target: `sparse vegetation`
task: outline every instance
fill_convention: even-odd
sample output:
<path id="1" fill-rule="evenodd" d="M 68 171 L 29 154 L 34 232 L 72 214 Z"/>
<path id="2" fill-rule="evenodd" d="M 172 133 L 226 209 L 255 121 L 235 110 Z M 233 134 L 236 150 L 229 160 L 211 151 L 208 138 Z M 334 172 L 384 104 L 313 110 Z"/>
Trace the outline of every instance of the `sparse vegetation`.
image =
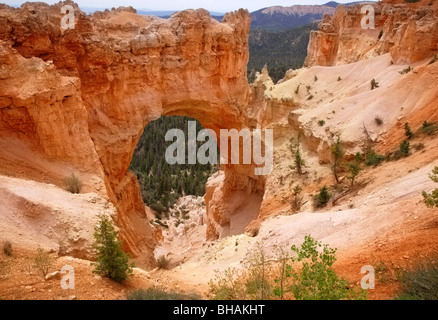
<path id="1" fill-rule="evenodd" d="M 422 127 L 421 126 L 417 133 L 417 134 L 421 134 L 430 136 L 434 135 L 437 131 L 437 127 L 436 123 L 430 123 L 426 121 L 424 121 Z"/>
<path id="2" fill-rule="evenodd" d="M 196 294 L 187 294 L 176 292 L 168 292 L 163 289 L 153 287 L 155 288 L 151 288 L 144 290 L 136 290 L 131 292 L 127 294 L 126 299 L 129 300 L 201 300 L 200 296 Z"/>
<path id="3" fill-rule="evenodd" d="M 6 240 L 4 241 L 3 242 L 3 253 L 8 256 L 12 256 L 13 251 L 12 247 L 12 243 L 10 241 Z"/>
<path id="4" fill-rule="evenodd" d="M 339 76 L 337 80 L 337 81 L 341 81 L 343 79 Z"/>
<path id="5" fill-rule="evenodd" d="M 438 267 L 437 258 L 426 262 L 415 269 L 403 272 L 399 277 L 401 284 L 401 293 L 397 296 L 397 300 L 438 300 Z"/>
<path id="6" fill-rule="evenodd" d="M 379 88 L 379 83 L 374 79 L 372 79 L 371 82 L 371 90 L 373 90 L 377 88 Z"/>
<path id="7" fill-rule="evenodd" d="M 346 177 L 351 181 L 351 185 L 352 187 L 356 178 L 359 174 L 362 169 L 360 165 L 360 162 L 354 161 L 347 163 L 347 165 L 349 173 L 350 174 Z"/>
<path id="8" fill-rule="evenodd" d="M 332 147 L 331 148 L 331 155 L 332 153 L 333 163 L 332 168 L 335 179 L 338 184 L 339 182 L 339 171 L 342 169 L 343 165 L 343 161 L 345 152 L 343 147 L 339 136 L 338 136 L 336 141 Z"/>
<path id="9" fill-rule="evenodd" d="M 423 191 L 422 195 L 423 195 L 424 202 L 427 206 L 431 208 L 436 207 L 438 208 L 438 188 L 434 189 L 430 194 L 424 191 Z M 435 167 L 432 171 L 432 172 L 429 176 L 432 181 L 436 183 L 438 183 L 438 167 Z"/>
<path id="10" fill-rule="evenodd" d="M 411 131 L 411 127 L 410 129 L 409 123 L 405 123 L 405 135 L 408 139 L 409 140 L 413 138 L 414 136 L 413 132 Z"/>
<path id="11" fill-rule="evenodd" d="M 336 260 L 336 249 L 331 249 L 327 245 L 323 245 L 308 235 L 300 247 L 292 246 L 292 254 L 278 246 L 269 260 L 262 245 L 258 242 L 254 251 L 243 263 L 244 269 L 230 268 L 222 272 L 216 271 L 215 278 L 209 282 L 211 297 L 217 300 L 234 300 L 255 299 L 259 300 L 292 298 L 299 300 L 326 300 L 349 299 L 366 299 L 366 291 L 361 289 L 351 287 L 346 280 L 339 277 L 331 267 Z M 274 263 L 276 267 L 267 267 L 269 263 Z"/>
<path id="12" fill-rule="evenodd" d="M 246 293 L 251 300 L 268 300 L 272 298 L 273 292 L 273 288 L 271 284 L 268 279 L 268 258 L 262 243 L 258 242 L 255 246 L 250 255 L 246 259 L 244 266 L 247 271 L 245 286 Z"/>
<path id="13" fill-rule="evenodd" d="M 295 92 L 295 94 L 298 94 L 300 89 L 300 84 L 296 87 Z"/>
<path id="14" fill-rule="evenodd" d="M 381 164 L 385 159 L 386 158 L 382 155 L 376 154 L 374 150 L 371 150 L 367 153 L 365 163 L 368 166 L 373 166 L 375 167 Z"/>
<path id="15" fill-rule="evenodd" d="M 52 259 L 49 254 L 49 253 L 42 249 L 43 248 L 38 248 L 36 254 L 33 259 L 33 267 L 37 269 L 44 277 L 48 274 L 51 267 L 53 263 Z"/>
<path id="16" fill-rule="evenodd" d="M 378 116 L 376 116 L 374 120 L 375 120 L 375 123 L 379 126 L 381 126 L 383 124 L 383 120 Z"/>
<path id="17" fill-rule="evenodd" d="M 403 75 L 404 74 L 406 74 L 412 71 L 413 69 L 412 70 L 411 66 L 410 66 L 406 68 L 401 71 L 398 72 Z"/>
<path id="18" fill-rule="evenodd" d="M 73 172 L 72 175 L 69 177 L 65 179 L 65 183 L 67 191 L 72 192 L 70 193 L 76 194 L 80 193 L 81 187 L 82 189 L 82 184 L 78 177 L 77 178 Z"/>
<path id="19" fill-rule="evenodd" d="M 303 174 L 303 169 L 306 165 L 306 164 L 305 160 L 304 160 L 300 150 L 300 135 L 299 133 L 296 143 L 294 138 L 290 138 L 290 144 L 288 145 L 289 149 L 291 152 L 294 159 L 294 166 L 291 166 L 291 170 L 292 169 L 296 170 L 297 173 L 301 175 Z"/>
<path id="20" fill-rule="evenodd" d="M 161 256 L 157 259 L 157 264 L 158 268 L 163 269 L 168 269 L 169 267 L 170 261 L 163 255 Z"/>
<path id="21" fill-rule="evenodd" d="M 320 189 L 319 193 L 314 197 L 314 203 L 315 207 L 320 208 L 326 206 L 329 201 L 331 197 L 330 192 L 329 194 L 328 189 L 325 185 L 324 187 Z"/>
<path id="22" fill-rule="evenodd" d="M 298 185 L 294 187 L 293 192 L 292 208 L 296 211 L 299 211 L 302 205 L 302 196 L 301 198 L 302 187 L 299 185 Z"/>
<path id="23" fill-rule="evenodd" d="M 339 300 L 343 299 L 362 300 L 366 300 L 366 291 L 361 289 L 354 289 L 350 288 L 347 281 L 339 277 L 332 268 L 332 266 L 336 260 L 336 250 L 322 244 L 308 235 L 305 239 L 301 247 L 291 246 L 294 256 L 290 259 L 291 264 L 287 265 L 286 277 L 291 279 L 292 283 L 290 287 L 285 291 L 277 286 L 274 291 L 279 297 L 284 295 L 284 291 L 291 292 L 296 300 Z M 298 264 L 301 268 L 296 268 Z"/>
<path id="24" fill-rule="evenodd" d="M 318 123 L 320 127 L 321 125 L 321 127 L 325 125 L 325 121 L 323 120 L 319 120 Z"/>
<path id="25" fill-rule="evenodd" d="M 122 248 L 122 241 L 117 239 L 117 234 L 108 216 L 102 214 L 99 217 L 99 221 L 95 228 L 94 239 L 95 237 L 95 242 L 93 246 L 97 253 L 97 261 L 91 264 L 94 268 L 94 273 L 100 274 L 120 283 L 129 278 L 133 271 L 134 264 L 129 263 L 130 256 L 129 253 L 125 253 Z"/>

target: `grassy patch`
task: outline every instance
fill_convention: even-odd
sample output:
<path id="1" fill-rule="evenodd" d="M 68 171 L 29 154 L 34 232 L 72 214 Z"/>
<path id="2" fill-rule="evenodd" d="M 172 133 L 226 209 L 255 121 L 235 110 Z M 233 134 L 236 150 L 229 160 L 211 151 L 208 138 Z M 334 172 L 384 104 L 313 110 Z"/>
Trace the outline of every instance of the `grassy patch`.
<path id="1" fill-rule="evenodd" d="M 169 292 L 164 290 L 160 288 L 151 288 L 147 289 L 142 289 L 133 291 L 127 294 L 126 299 L 129 300 L 201 300 L 200 296 L 196 294 L 188 294 L 177 292 Z"/>
<path id="2" fill-rule="evenodd" d="M 399 277 L 402 287 L 401 293 L 397 296 L 397 300 L 438 300 L 438 259 L 434 259 L 434 260 L 427 262 L 416 269 L 403 272 Z"/>

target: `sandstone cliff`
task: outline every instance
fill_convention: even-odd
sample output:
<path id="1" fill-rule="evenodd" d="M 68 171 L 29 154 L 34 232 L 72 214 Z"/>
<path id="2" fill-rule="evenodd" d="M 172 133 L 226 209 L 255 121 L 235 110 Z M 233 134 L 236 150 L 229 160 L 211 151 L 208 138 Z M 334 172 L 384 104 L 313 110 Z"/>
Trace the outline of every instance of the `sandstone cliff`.
<path id="1" fill-rule="evenodd" d="M 67 172 L 75 172 L 83 181 L 86 190 L 99 193 L 112 201 L 118 209 L 117 222 L 126 246 L 136 257 L 143 253 L 144 262 L 149 263 L 154 245 L 136 179 L 128 170 L 133 151 L 146 123 L 163 115 L 186 115 L 197 119 L 206 127 L 216 130 L 223 128 L 241 128 L 245 122 L 244 110 L 248 97 L 248 86 L 246 78 L 246 66 L 248 59 L 248 38 L 250 15 L 245 9 L 225 15 L 222 24 L 212 18 L 206 10 L 189 10 L 177 13 L 166 19 L 137 15 L 131 7 L 85 15 L 74 2 L 66 1 L 52 6 L 41 3 L 27 3 L 17 9 L 2 5 L 0 12 L 0 139 L 16 139 L 17 143 L 25 145 L 35 156 L 42 155 L 45 160 L 59 164 L 64 169 L 47 175 L 53 178 L 50 182 L 60 185 Z M 67 3 L 75 7 L 75 29 L 61 30 L 61 7 Z M 229 189 L 248 189 L 245 176 L 230 167 Z M 46 169 L 39 169 L 40 175 L 34 172 L 33 179 L 42 180 Z M 20 175 L 15 171 L 5 165 L 4 174 Z M 32 158 L 17 151 L 15 155 L 18 159 Z M 8 147 L 2 152 L 10 154 L 12 143 L 5 143 Z M 212 238 L 218 234 L 213 227 Z M 31 175 L 23 171 L 21 176 Z"/>
<path id="2" fill-rule="evenodd" d="M 432 52 L 437 52 L 438 30 L 438 3 L 429 1 L 420 1 L 419 3 L 409 4 L 388 0 L 372 4 L 375 10 L 375 29 L 362 29 L 361 20 L 365 16 L 361 11 L 363 4 L 349 6 L 341 5 L 337 7 L 333 16 L 325 15 L 319 26 L 319 31 L 312 31 L 308 48 L 308 54 L 305 65 L 310 66 L 316 65 L 329 66 L 349 63 L 391 52 L 394 63 L 406 63 L 420 61 L 430 56 Z"/>

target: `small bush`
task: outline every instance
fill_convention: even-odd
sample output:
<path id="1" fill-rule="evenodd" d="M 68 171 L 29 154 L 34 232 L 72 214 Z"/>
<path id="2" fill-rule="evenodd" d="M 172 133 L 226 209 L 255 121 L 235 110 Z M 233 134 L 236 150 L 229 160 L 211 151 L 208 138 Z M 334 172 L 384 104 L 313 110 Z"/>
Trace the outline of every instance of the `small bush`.
<path id="1" fill-rule="evenodd" d="M 328 189 L 325 185 L 324 187 L 320 189 L 320 191 L 314 198 L 314 202 L 315 206 L 319 208 L 322 207 L 326 206 L 331 197 L 331 196 L 328 191 Z"/>
<path id="2" fill-rule="evenodd" d="M 414 135 L 409 125 L 409 123 L 405 123 L 405 135 L 408 139 L 409 140 L 413 138 L 414 136 Z"/>
<path id="3" fill-rule="evenodd" d="M 131 292 L 127 294 L 126 299 L 129 300 L 200 300 L 199 296 L 195 294 L 187 294 L 176 292 L 168 292 L 162 289 L 158 288 L 151 288 L 144 290 L 136 290 Z"/>
<path id="4" fill-rule="evenodd" d="M 157 259 L 157 264 L 158 268 L 163 269 L 168 269 L 169 267 L 170 261 L 163 255 L 161 256 Z"/>
<path id="5" fill-rule="evenodd" d="M 368 166 L 373 166 L 375 167 L 381 164 L 385 159 L 385 157 L 381 155 L 376 154 L 372 149 L 366 156 L 365 164 Z"/>
<path id="6" fill-rule="evenodd" d="M 412 71 L 413 69 L 411 67 L 410 65 L 409 67 L 404 69 L 401 71 L 398 72 L 403 75 L 404 74 L 406 74 Z"/>
<path id="7" fill-rule="evenodd" d="M 374 90 L 375 88 L 379 88 L 379 83 L 374 79 L 372 79 L 371 82 L 371 90 Z"/>
<path id="8" fill-rule="evenodd" d="M 423 190 L 422 196 L 423 194 L 423 200 L 426 205 L 431 208 L 436 207 L 438 208 L 438 188 L 434 190 L 430 194 L 424 191 Z M 429 177 L 432 181 L 438 183 L 438 167 L 435 167 Z"/>
<path id="9" fill-rule="evenodd" d="M 305 239 L 301 247 L 292 246 L 291 248 L 295 255 L 291 258 L 291 264 L 286 266 L 287 270 L 286 277 L 292 279 L 292 284 L 286 291 L 291 292 L 296 300 L 366 300 L 366 291 L 362 289 L 354 289 L 350 288 L 347 281 L 339 277 L 332 268 L 332 266 L 336 260 L 336 250 L 322 244 L 308 235 Z M 285 290 L 281 288 L 276 287 L 274 293 L 280 297 L 284 294 Z M 296 263 L 302 267 L 296 268 Z"/>
<path id="10" fill-rule="evenodd" d="M 310 94 L 307 99 L 307 100 L 311 100 L 315 97 L 311 94 Z"/>
<path id="11" fill-rule="evenodd" d="M 37 253 L 34 257 L 33 262 L 33 267 L 37 269 L 44 277 L 48 274 L 50 269 L 52 265 L 52 260 L 48 252 L 45 251 L 41 248 L 37 248 Z"/>
<path id="12" fill-rule="evenodd" d="M 323 120 L 319 120 L 318 123 L 320 127 L 321 125 L 321 127 L 325 125 L 325 121 Z"/>
<path id="13" fill-rule="evenodd" d="M 81 187 L 82 189 L 82 184 L 80 180 L 73 174 L 71 176 L 65 179 L 65 183 L 67 191 L 72 192 L 70 193 L 76 194 L 80 193 Z"/>
<path id="14" fill-rule="evenodd" d="M 375 120 L 375 123 L 379 126 L 381 126 L 383 124 L 383 120 L 378 116 L 376 116 L 374 120 Z"/>
<path id="15" fill-rule="evenodd" d="M 242 279 L 244 275 L 243 271 L 238 270 L 234 268 L 229 268 L 222 272 L 216 270 L 214 279 L 209 281 L 209 291 L 212 296 L 212 300 L 243 300 L 246 296 L 246 292 L 245 287 L 242 283 Z"/>
<path id="16" fill-rule="evenodd" d="M 436 123 L 430 123 L 426 121 L 424 121 L 422 126 L 418 131 L 419 134 L 422 134 L 430 136 L 434 135 L 437 131 L 437 127 Z"/>
<path id="17" fill-rule="evenodd" d="M 422 266 L 415 270 L 404 271 L 400 276 L 401 288 L 401 293 L 397 296 L 396 300 L 438 300 L 438 261 L 437 259 L 424 263 Z"/>
<path id="18" fill-rule="evenodd" d="M 12 245 L 10 241 L 4 241 L 3 244 L 3 250 L 4 254 L 8 256 L 12 256 L 13 248 L 12 250 Z"/>
<path id="19" fill-rule="evenodd" d="M 315 82 L 318 81 L 318 78 L 315 74 L 314 80 Z"/>
<path id="20" fill-rule="evenodd" d="M 337 81 L 341 81 L 343 79 L 339 76 L 337 80 Z"/>

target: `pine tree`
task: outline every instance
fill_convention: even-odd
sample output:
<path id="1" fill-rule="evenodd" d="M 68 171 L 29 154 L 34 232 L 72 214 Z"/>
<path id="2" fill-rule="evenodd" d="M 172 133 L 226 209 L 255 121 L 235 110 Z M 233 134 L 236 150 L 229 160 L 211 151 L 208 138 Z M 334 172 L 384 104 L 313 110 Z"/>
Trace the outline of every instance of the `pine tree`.
<path id="1" fill-rule="evenodd" d="M 129 264 L 130 255 L 129 253 L 125 253 L 122 248 L 122 241 L 117 239 L 117 234 L 108 216 L 101 214 L 99 217 L 99 222 L 95 229 L 94 237 L 95 239 L 95 243 L 93 247 L 97 252 L 97 261 L 91 264 L 94 268 L 94 273 L 103 275 L 119 283 L 129 278 L 133 271 L 134 264 Z"/>
<path id="2" fill-rule="evenodd" d="M 424 201 L 427 206 L 431 208 L 436 207 L 438 208 L 438 188 L 434 190 L 433 190 L 431 194 L 429 194 L 424 191 L 423 190 L 423 195 Z M 430 179 L 435 182 L 438 183 L 438 167 L 435 167 L 432 172 L 433 173 L 429 175 Z"/>

